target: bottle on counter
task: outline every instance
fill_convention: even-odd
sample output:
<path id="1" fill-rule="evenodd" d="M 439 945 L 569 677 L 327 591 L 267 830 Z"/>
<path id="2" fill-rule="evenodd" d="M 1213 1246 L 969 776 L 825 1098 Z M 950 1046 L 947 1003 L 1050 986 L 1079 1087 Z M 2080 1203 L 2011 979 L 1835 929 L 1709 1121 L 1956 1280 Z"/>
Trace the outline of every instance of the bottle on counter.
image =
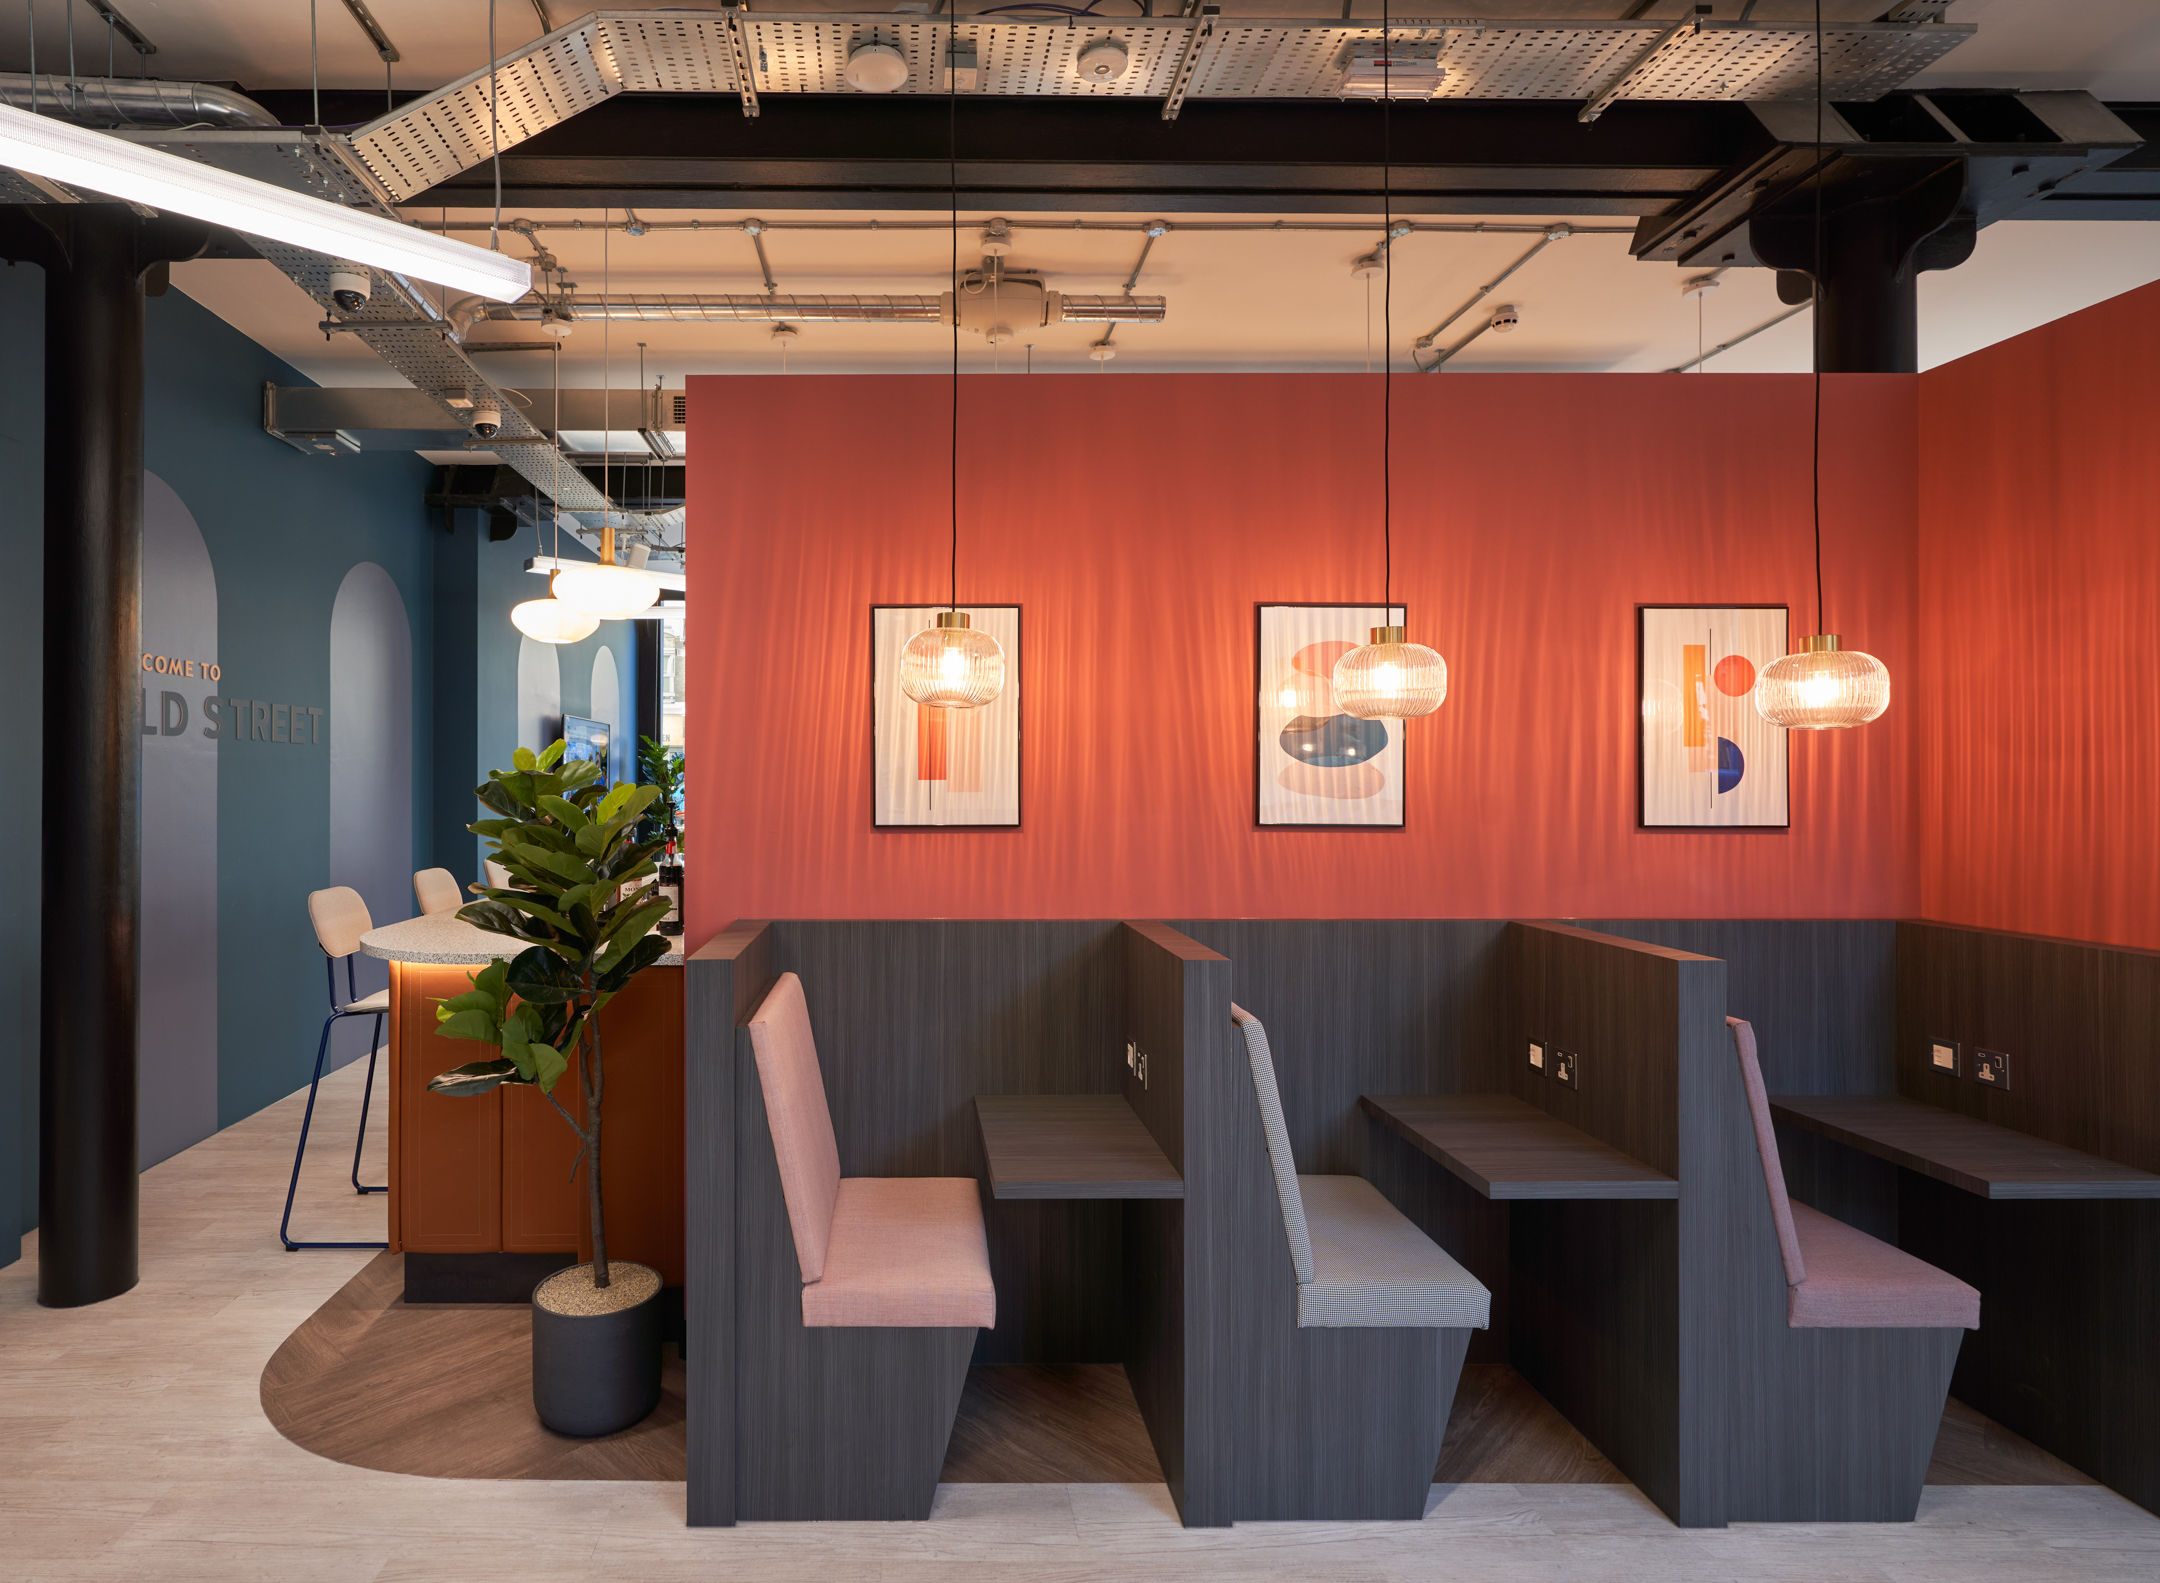
<path id="1" fill-rule="evenodd" d="M 670 841 L 658 866 L 657 887 L 670 904 L 670 909 L 656 925 L 657 933 L 675 938 L 683 933 L 683 900 L 684 868 L 676 853 L 675 843 Z"/>

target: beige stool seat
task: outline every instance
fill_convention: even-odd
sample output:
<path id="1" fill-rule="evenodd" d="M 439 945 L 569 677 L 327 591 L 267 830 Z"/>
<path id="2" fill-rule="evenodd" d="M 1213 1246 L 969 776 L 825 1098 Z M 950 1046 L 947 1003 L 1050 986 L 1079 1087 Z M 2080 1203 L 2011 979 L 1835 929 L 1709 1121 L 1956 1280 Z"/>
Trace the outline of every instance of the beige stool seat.
<path id="1" fill-rule="evenodd" d="M 416 899 L 423 917 L 455 912 L 463 905 L 465 900 L 455 876 L 447 869 L 438 867 L 415 872 L 412 882 Z"/>

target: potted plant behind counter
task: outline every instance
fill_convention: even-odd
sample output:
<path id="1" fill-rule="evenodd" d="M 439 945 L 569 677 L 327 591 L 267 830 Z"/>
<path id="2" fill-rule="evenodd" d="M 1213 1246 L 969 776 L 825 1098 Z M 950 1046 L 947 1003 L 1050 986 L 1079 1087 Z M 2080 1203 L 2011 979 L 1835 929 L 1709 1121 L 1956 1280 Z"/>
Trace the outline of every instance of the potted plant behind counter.
<path id="1" fill-rule="evenodd" d="M 663 841 L 666 851 L 659 861 L 658 889 L 673 904 L 670 913 L 658 924 L 658 933 L 676 937 L 683 932 L 684 837 L 681 824 L 684 790 L 685 753 L 680 749 L 641 735 L 638 760 L 646 782 L 658 789 L 660 796 L 645 821 L 644 839 Z"/>
<path id="2" fill-rule="evenodd" d="M 604 788 L 597 762 L 563 762 L 560 739 L 539 755 L 519 747 L 510 772 L 495 770 L 475 795 L 499 816 L 467 827 L 490 842 L 513 882 L 510 888 L 472 887 L 484 898 L 459 909 L 460 920 L 529 943 L 529 949 L 472 977 L 473 990 L 438 1003 L 439 1034 L 496 1045 L 500 1055 L 443 1072 L 428 1084 L 433 1093 L 476 1097 L 504 1084 L 537 1087 L 580 1140 L 594 1260 L 546 1277 L 533 1291 L 533 1384 L 535 1409 L 547 1428 L 578 1437 L 612 1433 L 644 1419 L 658 1403 L 661 1386 L 660 1275 L 648 1266 L 608 1260 L 602 1189 L 603 1064 L 598 1012 L 667 950 L 670 943 L 650 929 L 669 909 L 634 883 L 656 872 L 652 858 L 662 843 L 638 839 L 639 828 L 659 789 L 622 783 Z M 558 1100 L 553 1090 L 574 1062 L 583 1121 Z"/>

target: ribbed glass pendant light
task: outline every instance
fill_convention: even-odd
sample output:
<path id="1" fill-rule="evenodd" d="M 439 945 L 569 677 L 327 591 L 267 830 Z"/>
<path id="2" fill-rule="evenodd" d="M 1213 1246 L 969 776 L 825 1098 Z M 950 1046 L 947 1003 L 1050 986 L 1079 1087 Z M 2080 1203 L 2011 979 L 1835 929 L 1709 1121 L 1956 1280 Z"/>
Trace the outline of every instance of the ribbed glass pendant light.
<path id="1" fill-rule="evenodd" d="M 990 634 L 972 629 L 969 615 L 957 609 L 957 520 L 959 404 L 959 316 L 960 288 L 957 187 L 956 86 L 952 63 L 953 26 L 948 22 L 945 66 L 948 84 L 949 169 L 951 188 L 953 299 L 951 358 L 951 553 L 948 609 L 938 615 L 934 626 L 913 636 L 901 652 L 900 684 L 903 694 L 918 704 L 935 708 L 977 708 L 992 702 L 1002 691 L 1007 666 L 1002 648 Z"/>
<path id="2" fill-rule="evenodd" d="M 1891 688 L 1887 667 L 1871 654 L 1843 648 L 1839 634 L 1820 632 L 1807 638 L 1804 651 L 1777 658 L 1761 670 L 1752 695 L 1759 714 L 1771 724 L 1794 730 L 1849 729 L 1878 719 L 1888 708 Z M 1817 81 L 1813 307 L 1814 335 L 1813 509 L 1818 627 L 1824 626 L 1821 551 L 1821 462 L 1823 189 L 1826 172 L 1821 163 L 1824 90 L 1821 4 L 1817 1 L 1815 12 Z"/>
<path id="3" fill-rule="evenodd" d="M 602 472 L 603 522 L 599 562 L 558 568 L 553 584 L 557 599 L 599 620 L 629 620 L 652 606 L 659 599 L 659 584 L 647 573 L 616 563 L 615 532 L 609 513 L 612 504 L 610 343 L 612 316 L 603 317 L 603 427 Z M 610 293 L 609 243 L 612 209 L 603 212 L 602 241 L 603 250 L 602 299 L 607 300 Z"/>
<path id="4" fill-rule="evenodd" d="M 1370 628 L 1368 644 L 1344 652 L 1333 667 L 1331 685 L 1340 711 L 1360 719 L 1423 717 L 1437 710 L 1446 697 L 1448 668 L 1436 649 L 1408 641 L 1406 625 L 1389 624 Z M 1391 496 L 1392 462 L 1392 248 L 1394 243 L 1391 196 L 1391 77 L 1390 16 L 1383 0 L 1381 54 L 1383 142 L 1383 451 L 1384 616 L 1392 616 Z"/>

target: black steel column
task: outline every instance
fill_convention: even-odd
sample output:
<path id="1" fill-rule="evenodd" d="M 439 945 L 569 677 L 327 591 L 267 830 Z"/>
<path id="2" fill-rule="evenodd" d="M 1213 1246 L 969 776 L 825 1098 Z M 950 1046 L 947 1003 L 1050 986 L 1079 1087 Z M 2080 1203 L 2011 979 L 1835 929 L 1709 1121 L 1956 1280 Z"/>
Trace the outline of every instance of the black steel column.
<path id="1" fill-rule="evenodd" d="M 1821 299 L 1820 368 L 1825 373 L 1918 371 L 1917 273 L 1959 265 L 1971 254 L 1975 235 L 1973 216 L 1961 210 L 1967 184 L 1963 161 L 1848 160 L 1832 166 L 1820 218 Z M 1818 252 L 1812 187 L 1749 222 L 1756 256 L 1780 270 L 1779 296 L 1790 304 L 1808 301 Z"/>
<path id="2" fill-rule="evenodd" d="M 139 888 L 139 634 L 143 445 L 144 270 L 152 263 L 199 254 L 208 230 L 192 222 L 144 219 L 126 205 L 99 203 L 14 210 L 6 219 L 0 250 L 43 264 L 46 290 L 44 453 L 45 558 L 40 1009 L 39 1302 L 72 1307 L 116 1296 L 136 1284 L 138 1251 L 137 1052 Z"/>
<path id="3" fill-rule="evenodd" d="M 635 670 L 635 735 L 662 741 L 661 694 L 662 654 L 664 643 L 664 623 L 658 619 L 633 622 L 635 638 L 634 660 Z M 633 762 L 643 744 L 632 742 Z M 643 776 L 640 770 L 631 777 L 642 782 Z"/>
<path id="4" fill-rule="evenodd" d="M 142 507 L 142 376 L 144 313 L 136 216 L 118 205 L 70 218 L 67 262 L 46 273 L 44 748 L 40 1062 L 39 1302 L 68 1307 L 111 1298 L 136 1284 L 138 1241 L 137 1047 L 139 884 L 138 819 L 140 702 L 139 626 Z"/>

